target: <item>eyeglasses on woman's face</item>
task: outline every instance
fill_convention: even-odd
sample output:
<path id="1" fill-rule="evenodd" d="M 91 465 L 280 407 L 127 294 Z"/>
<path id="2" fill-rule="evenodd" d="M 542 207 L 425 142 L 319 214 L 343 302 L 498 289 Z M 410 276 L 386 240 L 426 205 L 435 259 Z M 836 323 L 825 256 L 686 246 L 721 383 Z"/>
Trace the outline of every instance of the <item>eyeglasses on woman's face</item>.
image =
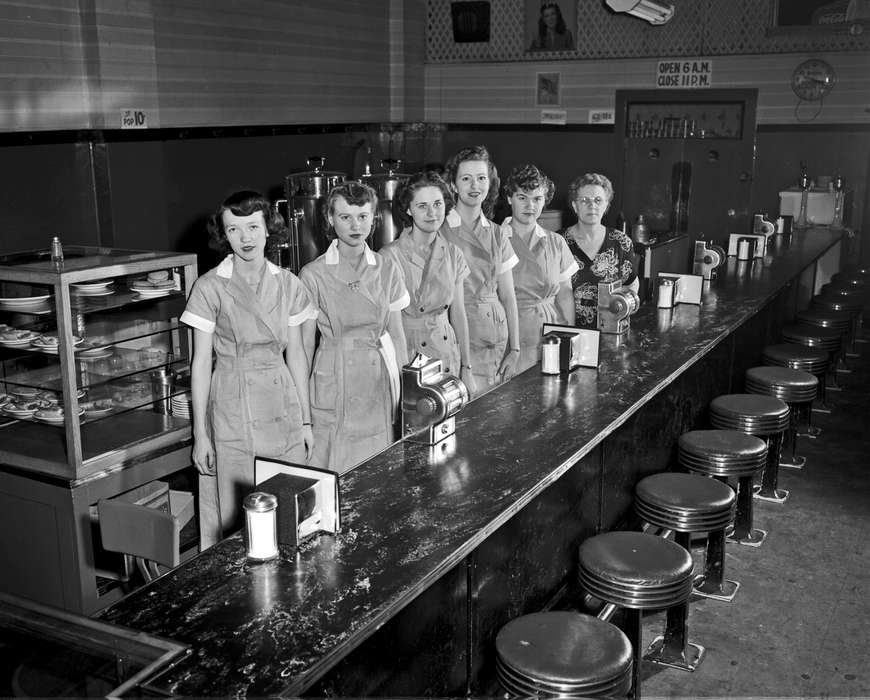
<path id="1" fill-rule="evenodd" d="M 578 197 L 576 201 L 582 206 L 588 207 L 593 205 L 600 206 L 607 202 L 606 198 L 600 196 L 590 197 L 586 196 Z"/>

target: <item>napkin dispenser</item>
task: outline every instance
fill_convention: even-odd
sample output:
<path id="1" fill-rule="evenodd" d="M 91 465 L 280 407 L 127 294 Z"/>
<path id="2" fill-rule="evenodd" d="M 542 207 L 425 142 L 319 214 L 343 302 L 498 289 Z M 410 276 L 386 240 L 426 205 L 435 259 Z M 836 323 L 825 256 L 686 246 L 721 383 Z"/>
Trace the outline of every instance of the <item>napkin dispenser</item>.
<path id="1" fill-rule="evenodd" d="M 624 285 L 620 280 L 610 282 L 599 282 L 598 287 L 598 314 L 597 327 L 600 332 L 612 334 L 621 334 L 627 332 L 630 326 L 629 317 L 638 310 L 640 303 L 638 295 L 630 288 Z"/>
<path id="2" fill-rule="evenodd" d="M 401 404 L 402 412 L 402 436 L 412 442 L 430 445 L 434 445 L 449 437 L 455 433 L 455 415 L 468 403 L 469 395 L 466 385 L 457 377 L 443 371 L 441 360 L 428 357 L 418 352 L 411 361 L 402 368 Z"/>
<path id="3" fill-rule="evenodd" d="M 329 470 L 255 457 L 255 478 L 258 490 L 276 496 L 278 501 L 276 528 L 278 544 L 296 546 L 318 532 L 338 532 L 339 526 L 338 474 Z"/>
<path id="4" fill-rule="evenodd" d="M 693 267 L 692 271 L 694 275 L 699 275 L 705 280 L 710 280 L 715 276 L 717 271 L 726 261 L 726 257 L 725 250 L 719 246 L 711 245 L 706 241 L 698 240 L 695 244 Z"/>

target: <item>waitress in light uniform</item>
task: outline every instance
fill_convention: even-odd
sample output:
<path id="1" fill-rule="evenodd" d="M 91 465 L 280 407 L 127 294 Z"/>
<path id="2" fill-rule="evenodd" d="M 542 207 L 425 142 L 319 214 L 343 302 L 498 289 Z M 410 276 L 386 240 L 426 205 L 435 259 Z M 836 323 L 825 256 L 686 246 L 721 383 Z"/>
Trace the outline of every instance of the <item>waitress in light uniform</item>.
<path id="1" fill-rule="evenodd" d="M 283 238 L 283 222 L 259 193 L 244 190 L 226 198 L 208 223 L 212 246 L 230 254 L 215 268 L 201 276 L 195 283 L 180 321 L 194 328 L 194 348 L 191 370 L 194 450 L 192 459 L 199 472 L 199 518 L 202 550 L 212 545 L 239 526 L 240 502 L 254 487 L 254 454 L 304 464 L 313 445 L 307 380 L 308 366 L 302 342 L 302 322 L 315 317 L 317 312 L 297 276 L 265 260 L 265 248 Z"/>
<path id="2" fill-rule="evenodd" d="M 443 371 L 460 377 L 472 394 L 475 390 L 468 340 L 468 328 L 464 303 L 464 280 L 471 274 L 464 256 L 457 246 L 447 241 L 439 232 L 446 214 L 453 207 L 453 197 L 447 184 L 436 172 L 421 172 L 411 177 L 401 188 L 396 199 L 407 225 L 395 241 L 380 249 L 379 253 L 395 262 L 402 272 L 412 302 L 401 312 L 409 358 L 418 353 L 441 360 Z"/>
<path id="3" fill-rule="evenodd" d="M 441 234 L 463 252 L 470 271 L 464 283 L 464 300 L 469 329 L 469 340 L 472 370 L 478 392 L 482 392 L 513 376 L 520 355 L 516 298 L 511 270 L 518 262 L 509 241 L 498 226 L 487 218 L 498 195 L 499 180 L 496 169 L 484 145 L 461 149 L 447 164 L 447 179 L 456 194 L 456 207 L 446 218 Z"/>
<path id="4" fill-rule="evenodd" d="M 315 330 L 319 331 L 319 344 L 315 352 L 310 385 L 312 418 L 315 444 L 310 464 L 343 473 L 394 442 L 393 426 L 399 401 L 399 368 L 408 361 L 400 313 L 410 300 L 396 264 L 372 252 L 366 242 L 373 228 L 377 197 L 373 189 L 355 180 L 333 187 L 327 198 L 327 218 L 335 238 L 325 253 L 306 265 L 300 272 L 300 277 L 318 311 L 316 319 L 305 322 L 303 333 L 306 352 L 310 358 L 315 346 Z"/>
<path id="5" fill-rule="evenodd" d="M 520 358 L 516 371 L 521 372 L 540 361 L 543 324 L 575 325 L 575 316 L 571 279 L 579 268 L 562 236 L 541 227 L 537 222 L 545 206 L 550 203 L 555 191 L 554 183 L 534 165 L 524 165 L 514 169 L 506 180 L 504 193 L 513 213 L 502 224 L 503 233 L 510 238 L 512 246 L 519 260 L 513 271 L 519 318 Z"/>

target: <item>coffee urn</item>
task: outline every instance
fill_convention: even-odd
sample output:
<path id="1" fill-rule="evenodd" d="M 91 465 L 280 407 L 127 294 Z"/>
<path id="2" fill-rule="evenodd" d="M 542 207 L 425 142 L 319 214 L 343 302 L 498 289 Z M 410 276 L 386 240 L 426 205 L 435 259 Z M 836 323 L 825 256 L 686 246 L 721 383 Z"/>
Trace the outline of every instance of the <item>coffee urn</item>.
<path id="1" fill-rule="evenodd" d="M 287 175 L 284 180 L 284 186 L 287 205 L 291 268 L 294 273 L 298 273 L 299 269 L 325 251 L 329 243 L 327 236 L 328 222 L 324 209 L 329 191 L 335 186 L 344 182 L 346 175 L 342 172 L 325 170 L 325 158 L 321 156 L 314 156 L 307 159 L 307 164 L 313 169 Z"/>
<path id="2" fill-rule="evenodd" d="M 393 159 L 384 159 L 379 163 L 385 172 L 373 174 L 364 174 L 360 177 L 361 181 L 375 189 L 378 197 L 378 209 L 374 232 L 370 244 L 375 251 L 396 239 L 402 228 L 401 223 L 400 212 L 396 211 L 394 217 L 393 205 L 399 186 L 408 180 L 410 175 L 396 172 L 401 161 Z"/>

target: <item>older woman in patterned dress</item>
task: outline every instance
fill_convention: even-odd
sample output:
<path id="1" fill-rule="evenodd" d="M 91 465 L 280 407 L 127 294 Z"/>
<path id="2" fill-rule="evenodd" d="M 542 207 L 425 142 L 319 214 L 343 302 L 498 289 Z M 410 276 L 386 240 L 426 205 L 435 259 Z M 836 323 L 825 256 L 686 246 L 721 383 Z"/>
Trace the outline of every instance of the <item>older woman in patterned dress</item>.
<path id="1" fill-rule="evenodd" d="M 572 276 L 572 284 L 577 325 L 581 327 L 597 328 L 598 283 L 620 280 L 623 284 L 637 291 L 639 284 L 636 272 L 637 261 L 631 239 L 622 231 L 605 227 L 601 222 L 613 197 L 613 186 L 606 176 L 596 173 L 588 173 L 577 178 L 571 183 L 569 192 L 571 205 L 578 218 L 577 223 L 564 230 L 563 234 L 580 269 Z"/>

